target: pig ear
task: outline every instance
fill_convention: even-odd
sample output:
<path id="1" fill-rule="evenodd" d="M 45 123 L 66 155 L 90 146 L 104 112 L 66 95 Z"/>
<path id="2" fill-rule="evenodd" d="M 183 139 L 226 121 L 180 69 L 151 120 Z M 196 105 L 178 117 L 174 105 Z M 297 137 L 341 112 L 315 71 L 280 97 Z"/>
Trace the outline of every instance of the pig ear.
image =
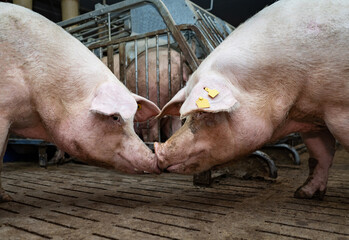
<path id="1" fill-rule="evenodd" d="M 180 114 L 179 112 L 182 105 L 185 100 L 185 91 L 186 87 L 184 87 L 165 105 L 161 111 L 161 113 L 156 117 L 159 118 L 160 118 L 166 115 L 180 116 Z"/>
<path id="2" fill-rule="evenodd" d="M 108 116 L 117 115 L 121 116 L 123 120 L 133 119 L 132 118 L 136 112 L 137 108 L 136 102 L 129 92 L 120 83 L 120 87 L 117 82 L 114 82 L 109 81 L 103 83 L 98 87 L 94 98 L 91 103 L 90 110 L 91 112 L 100 114 Z"/>
<path id="3" fill-rule="evenodd" d="M 152 102 L 147 99 L 135 94 L 132 94 L 138 105 L 138 108 L 135 117 L 135 121 L 138 122 L 143 122 L 159 114 L 160 113 L 160 109 Z"/>
<path id="4" fill-rule="evenodd" d="M 212 113 L 219 112 L 229 112 L 235 109 L 239 105 L 238 102 L 234 96 L 233 91 L 234 90 L 232 84 L 229 82 L 224 80 L 220 81 L 216 81 L 212 80 L 213 81 L 200 81 L 194 86 L 189 95 L 183 104 L 180 110 L 181 118 L 185 117 L 190 114 L 196 112 L 208 112 Z M 219 92 L 215 97 L 210 97 L 208 92 L 204 89 L 206 88 L 213 89 Z M 203 108 L 197 105 L 197 101 L 200 99 L 204 101 L 209 103 L 207 107 Z"/>

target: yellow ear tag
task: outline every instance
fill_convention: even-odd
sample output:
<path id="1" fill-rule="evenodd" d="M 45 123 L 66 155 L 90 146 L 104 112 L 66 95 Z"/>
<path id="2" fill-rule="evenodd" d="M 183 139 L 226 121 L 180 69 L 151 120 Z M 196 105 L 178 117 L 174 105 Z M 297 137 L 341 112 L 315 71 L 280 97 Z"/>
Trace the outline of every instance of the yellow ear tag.
<path id="1" fill-rule="evenodd" d="M 141 104 L 137 104 L 138 108 L 137 106 L 137 110 L 141 109 L 142 108 Z"/>
<path id="2" fill-rule="evenodd" d="M 215 89 L 210 89 L 207 87 L 205 87 L 204 90 L 208 92 L 208 94 L 211 98 L 215 98 L 219 93 L 220 92 Z"/>
<path id="3" fill-rule="evenodd" d="M 209 108 L 210 106 L 209 101 L 206 99 L 202 97 L 199 97 L 197 101 L 196 102 L 196 103 L 199 109 L 200 108 Z"/>

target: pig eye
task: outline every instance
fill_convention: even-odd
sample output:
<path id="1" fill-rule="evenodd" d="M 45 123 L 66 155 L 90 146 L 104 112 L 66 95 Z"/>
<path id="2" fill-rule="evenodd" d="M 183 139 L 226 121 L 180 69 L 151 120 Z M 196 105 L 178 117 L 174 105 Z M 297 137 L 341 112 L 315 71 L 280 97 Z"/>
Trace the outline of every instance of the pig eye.
<path id="1" fill-rule="evenodd" d="M 197 112 L 195 117 L 198 119 L 201 119 L 206 117 L 207 115 L 207 113 L 201 112 Z"/>
<path id="2" fill-rule="evenodd" d="M 115 115 L 113 116 L 112 117 L 114 121 L 119 121 L 120 119 L 120 117 Z"/>

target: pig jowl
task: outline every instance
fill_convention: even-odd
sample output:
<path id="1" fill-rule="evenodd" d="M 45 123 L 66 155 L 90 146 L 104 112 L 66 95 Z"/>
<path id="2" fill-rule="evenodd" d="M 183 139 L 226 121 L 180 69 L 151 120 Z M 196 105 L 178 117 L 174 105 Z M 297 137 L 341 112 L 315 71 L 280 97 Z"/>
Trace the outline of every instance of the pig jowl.
<path id="1" fill-rule="evenodd" d="M 0 3 L 0 84 L 1 88 L 0 97 L 0 151 L 2 158 L 7 144 L 8 134 L 13 133 L 30 138 L 38 138 L 53 142 L 62 150 L 88 163 L 131 173 L 158 172 L 156 157 L 137 136 L 133 129 L 133 121 L 144 121 L 158 114 L 160 110 L 156 105 L 144 98 L 131 93 L 99 59 L 77 40 L 57 25 L 36 13 L 19 6 L 6 3 Z M 8 200 L 8 197 L 0 187 L 0 200 Z M 137 103 L 143 107 L 137 110 Z"/>
<path id="2" fill-rule="evenodd" d="M 347 60 L 349 56 L 349 46 L 347 42 L 349 35 L 348 25 L 349 19 L 349 3 L 343 2 L 336 4 L 323 0 L 298 1 L 280 0 L 260 12 L 239 27 L 219 46 L 209 55 L 194 73 L 186 85 L 163 109 L 159 117 L 166 115 L 179 115 L 186 120 L 184 126 L 165 143 L 155 145 L 159 168 L 174 172 L 190 174 L 200 172 L 243 156 L 292 132 L 300 132 L 310 154 L 309 165 L 309 177 L 294 195 L 301 198 L 323 197 L 326 191 L 329 170 L 335 150 L 335 138 L 349 151 L 349 74 Z M 217 90 L 219 95 L 211 97 L 206 88 Z"/>

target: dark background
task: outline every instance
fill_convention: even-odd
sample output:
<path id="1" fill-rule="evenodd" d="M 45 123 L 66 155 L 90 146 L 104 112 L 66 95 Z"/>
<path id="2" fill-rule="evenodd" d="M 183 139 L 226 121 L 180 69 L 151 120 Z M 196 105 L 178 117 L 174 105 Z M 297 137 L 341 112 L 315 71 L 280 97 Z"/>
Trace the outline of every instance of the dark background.
<path id="1" fill-rule="evenodd" d="M 213 4 L 213 8 L 210 12 L 215 15 L 226 21 L 232 25 L 236 27 L 247 19 L 266 6 L 271 4 L 277 0 L 214 0 Z M 33 0 L 33 10 L 43 15 L 51 20 L 55 22 L 61 21 L 61 6 L 59 0 Z M 103 3 L 103 0 L 80 0 L 80 14 L 82 14 L 94 10 L 94 5 L 98 3 Z M 210 6 L 211 0 L 191 0 L 195 3 L 205 9 L 208 9 Z M 106 0 L 106 4 L 112 4 L 122 1 L 120 0 Z M 12 0 L 0 0 L 6 2 L 12 2 Z"/>

